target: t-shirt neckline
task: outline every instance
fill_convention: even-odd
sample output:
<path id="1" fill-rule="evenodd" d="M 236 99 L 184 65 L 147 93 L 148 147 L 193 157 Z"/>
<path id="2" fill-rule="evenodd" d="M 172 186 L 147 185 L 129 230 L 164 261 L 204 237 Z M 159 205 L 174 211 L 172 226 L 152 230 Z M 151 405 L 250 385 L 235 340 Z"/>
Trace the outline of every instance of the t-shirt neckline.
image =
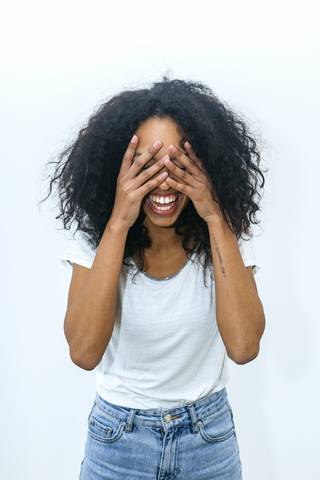
<path id="1" fill-rule="evenodd" d="M 159 279 L 151 276 L 142 270 L 138 265 L 133 258 L 132 256 L 131 259 L 138 271 L 144 275 L 147 278 L 154 281 L 159 282 L 163 282 L 168 281 L 174 278 L 179 275 L 182 270 L 186 267 L 190 260 L 190 257 L 188 257 L 186 261 L 182 267 L 174 274 L 170 276 L 163 278 Z"/>

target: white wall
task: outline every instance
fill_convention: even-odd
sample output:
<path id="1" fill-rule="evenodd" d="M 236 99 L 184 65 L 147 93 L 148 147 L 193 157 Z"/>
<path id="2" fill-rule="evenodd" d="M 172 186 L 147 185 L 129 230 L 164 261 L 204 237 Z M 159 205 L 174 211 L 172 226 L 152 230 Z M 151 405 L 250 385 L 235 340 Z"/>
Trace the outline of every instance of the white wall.
<path id="1" fill-rule="evenodd" d="M 2 421 L 0 477 L 9 480 L 72 480 L 77 479 L 86 435 L 86 420 L 94 395 L 94 374 L 81 371 L 70 362 L 62 328 L 70 273 L 57 261 L 66 246 L 63 234 L 56 231 L 55 213 L 47 203 L 39 213 L 37 203 L 46 190 L 41 175 L 44 164 L 62 148 L 65 142 L 98 103 L 110 94 L 137 83 L 153 81 L 170 69 L 172 76 L 200 80 L 211 86 L 217 94 L 240 110 L 261 131 L 268 145 L 265 155 L 269 171 L 264 205 L 263 232 L 257 243 L 262 268 L 256 278 L 267 316 L 267 327 L 258 359 L 247 366 L 233 366 L 229 392 L 234 411 L 244 470 L 244 480 L 316 480 L 320 478 L 318 397 L 319 393 L 319 226 L 318 183 L 319 174 L 319 47 L 318 24 L 313 0 L 303 2 L 271 0 L 263 3 L 251 0 L 215 2 L 118 2 L 117 6 L 101 1 L 56 0 L 53 4 L 33 0 L 12 2 L 2 10 L 1 91 L 3 95 L 1 110 L 1 203 L 2 207 L 1 310 Z"/>

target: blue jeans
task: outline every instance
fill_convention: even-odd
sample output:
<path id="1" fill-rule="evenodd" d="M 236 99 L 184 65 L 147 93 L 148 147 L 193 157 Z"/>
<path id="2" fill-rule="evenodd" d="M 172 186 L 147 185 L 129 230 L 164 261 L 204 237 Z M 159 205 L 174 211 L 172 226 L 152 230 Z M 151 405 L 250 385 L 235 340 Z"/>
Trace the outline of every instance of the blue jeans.
<path id="1" fill-rule="evenodd" d="M 121 480 L 125 479 L 136 480 L 241 480 L 241 465 L 231 409 L 225 390 L 209 395 L 193 403 L 166 410 L 136 410 L 113 405 L 97 396 L 88 420 L 88 434 L 85 451 L 85 456 L 81 467 L 80 480 Z"/>

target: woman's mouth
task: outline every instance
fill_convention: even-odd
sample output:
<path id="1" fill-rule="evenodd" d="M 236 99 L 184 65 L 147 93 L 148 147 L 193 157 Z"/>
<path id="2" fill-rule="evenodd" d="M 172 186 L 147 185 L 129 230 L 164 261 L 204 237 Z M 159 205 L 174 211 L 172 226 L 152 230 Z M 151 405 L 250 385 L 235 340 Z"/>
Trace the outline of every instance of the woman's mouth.
<path id="1" fill-rule="evenodd" d="M 181 194 L 176 194 L 172 195 L 165 196 L 153 195 L 149 195 L 147 199 L 149 203 L 151 210 L 158 214 L 162 215 L 165 214 L 171 214 L 175 210 L 181 196 Z"/>

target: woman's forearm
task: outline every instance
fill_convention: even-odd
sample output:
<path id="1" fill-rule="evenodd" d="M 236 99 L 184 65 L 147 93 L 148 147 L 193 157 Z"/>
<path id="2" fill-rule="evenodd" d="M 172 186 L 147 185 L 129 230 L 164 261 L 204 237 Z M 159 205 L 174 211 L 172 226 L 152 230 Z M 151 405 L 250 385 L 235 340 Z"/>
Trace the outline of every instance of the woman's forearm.
<path id="1" fill-rule="evenodd" d="M 74 363 L 87 370 L 93 369 L 100 361 L 109 342 L 113 331 L 119 278 L 122 265 L 125 245 L 128 230 L 122 226 L 115 224 L 110 221 L 106 228 L 97 251 L 92 267 L 87 273 L 83 268 L 81 273 L 74 271 L 75 276 L 72 280 L 70 287 L 68 305 L 64 326 L 65 333 L 70 349 L 70 355 Z"/>
<path id="2" fill-rule="evenodd" d="M 257 292 L 252 274 L 244 265 L 235 236 L 223 220 L 208 224 L 209 231 L 215 280 L 216 308 L 216 314 L 218 327 L 229 357 L 240 365 L 252 360 L 259 354 L 259 343 L 265 327 L 265 319 L 262 305 Z"/>

